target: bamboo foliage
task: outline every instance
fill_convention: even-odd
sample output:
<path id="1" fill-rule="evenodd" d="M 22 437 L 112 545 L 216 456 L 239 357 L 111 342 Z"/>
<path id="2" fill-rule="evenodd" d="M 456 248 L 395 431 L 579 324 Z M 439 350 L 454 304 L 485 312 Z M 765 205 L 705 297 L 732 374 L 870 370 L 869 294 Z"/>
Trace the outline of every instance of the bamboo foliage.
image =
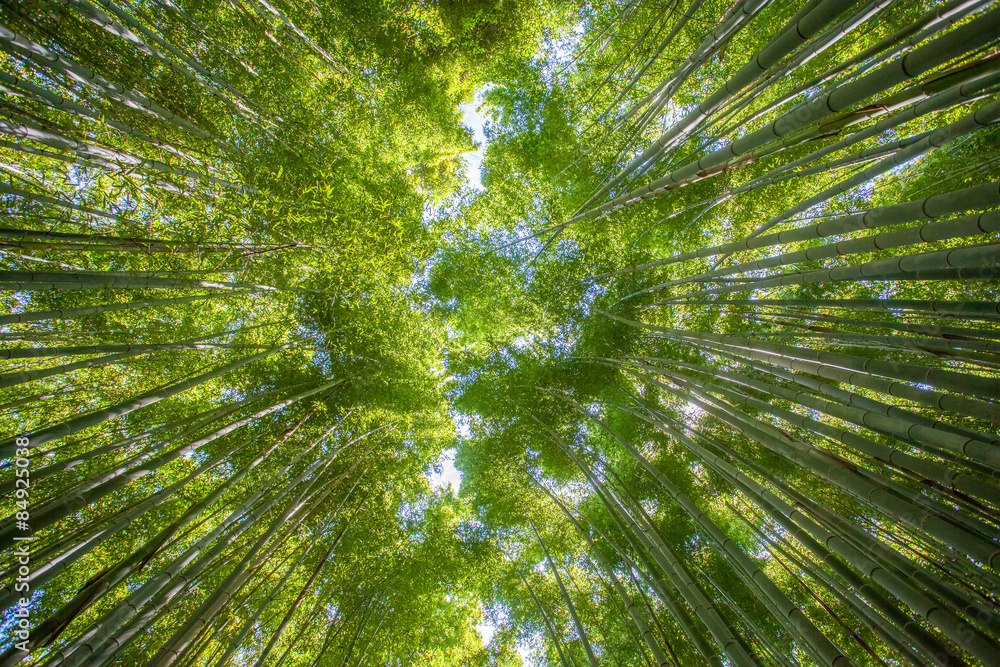
<path id="1" fill-rule="evenodd" d="M 517 642 L 566 667 L 609 665 L 931 665 L 991 667 L 1000 653 L 1000 299 L 1000 182 L 997 170 L 1000 8 L 982 0 L 596 2 L 481 5 L 238 0 L 210 6 L 191 1 L 0 0 L 0 194 L 8 214 L 0 231 L 0 290 L 11 312 L 0 315 L 0 410 L 7 428 L 0 443 L 0 553 L 13 554 L 30 531 L 26 565 L 1 563 L 0 609 L 31 608 L 30 640 L 4 634 L 0 665 L 189 667 L 414 664 L 518 665 Z M 484 108 L 495 111 L 482 193 L 459 189 L 454 172 L 468 141 L 452 108 L 489 82 Z M 460 495 L 430 488 L 429 467 L 452 445 L 465 478 Z M 564 17 L 582 39 L 557 49 L 547 15 Z M 505 629 L 487 646 L 473 629 L 482 609 Z M 452 427 L 459 412 L 471 427 L 456 440 Z M 32 486 L 18 484 L 25 461 Z"/>
<path id="2" fill-rule="evenodd" d="M 485 364 L 471 387 L 485 395 L 514 393 L 527 416 L 514 421 L 479 399 L 475 409 L 488 413 L 482 443 L 529 440 L 523 458 L 531 480 L 561 511 L 597 564 L 593 576 L 609 578 L 630 622 L 661 665 L 668 641 L 656 640 L 617 575 L 627 568 L 659 598 L 656 611 L 693 660 L 716 664 L 723 653 L 732 664 L 991 664 L 1000 653 L 1000 616 L 994 595 L 1000 543 L 997 539 L 996 231 L 997 183 L 987 178 L 947 178 L 947 186 L 895 187 L 927 161 L 946 170 L 960 162 L 963 148 L 984 141 L 986 161 L 995 155 L 997 9 L 988 3 L 955 2 L 918 12 L 883 39 L 864 40 L 857 34 L 899 8 L 892 3 L 803 3 L 787 25 L 809 25 L 794 36 L 773 31 L 710 88 L 702 84 L 689 106 L 663 113 L 716 43 L 742 38 L 732 12 L 702 31 L 704 47 L 679 53 L 680 69 L 636 67 L 665 73 L 658 80 L 621 79 L 605 110 L 579 109 L 583 128 L 621 114 L 605 135 L 585 143 L 570 164 L 592 167 L 590 195 L 565 197 L 561 210 L 522 238 L 545 240 L 534 262 L 572 246 L 604 266 L 582 282 L 589 296 L 577 337 L 513 355 L 510 371 Z M 853 41 L 862 45 L 839 60 L 822 56 Z M 569 78 L 565 85 L 588 89 L 589 81 Z M 601 62 L 585 51 L 579 61 Z"/>

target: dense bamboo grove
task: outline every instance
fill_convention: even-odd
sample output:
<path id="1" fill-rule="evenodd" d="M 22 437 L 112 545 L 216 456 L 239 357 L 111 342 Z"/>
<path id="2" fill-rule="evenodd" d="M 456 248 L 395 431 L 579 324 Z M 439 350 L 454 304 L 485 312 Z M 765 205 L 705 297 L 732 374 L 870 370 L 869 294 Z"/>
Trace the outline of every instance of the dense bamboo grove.
<path id="1" fill-rule="evenodd" d="M 712 0 L 349 2 L 345 0 L 0 0 L 0 291 L 0 439 L 0 666 L 340 667 L 369 665 L 864 666 L 993 666 L 1000 657 L 1000 6 L 981 0 Z M 473 100 L 489 119 L 480 186 L 462 170 L 474 145 L 459 109 Z M 438 479 L 452 455 L 463 477 L 457 492 Z"/>

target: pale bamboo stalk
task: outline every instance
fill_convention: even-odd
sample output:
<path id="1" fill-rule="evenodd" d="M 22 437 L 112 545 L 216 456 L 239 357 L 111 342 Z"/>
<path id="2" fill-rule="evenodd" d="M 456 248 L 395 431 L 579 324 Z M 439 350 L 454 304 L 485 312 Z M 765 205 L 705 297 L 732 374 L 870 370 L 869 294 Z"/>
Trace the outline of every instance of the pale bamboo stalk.
<path id="1" fill-rule="evenodd" d="M 771 603 L 777 612 L 773 617 L 783 625 L 789 624 L 792 631 L 800 636 L 823 663 L 832 666 L 854 664 L 851 660 L 825 636 L 746 554 L 741 547 L 724 533 L 715 522 L 661 472 L 648 461 L 636 448 L 602 420 L 593 415 L 568 396 L 560 396 L 573 404 L 584 415 L 588 417 L 625 448 L 650 476 L 656 480 L 667 492 L 732 560 L 735 570 L 752 589 L 756 589 Z"/>
<path id="2" fill-rule="evenodd" d="M 607 316 L 686 342 L 694 346 L 737 350 L 739 354 L 796 370 L 801 370 L 851 385 L 869 388 L 890 395 L 903 397 L 952 413 L 971 416 L 1000 423 L 1000 406 L 984 400 L 915 387 L 910 383 L 925 384 L 949 391 L 959 392 L 988 399 L 1000 394 L 993 385 L 1000 386 L 1000 381 L 988 377 L 898 362 L 890 362 L 859 356 L 763 342 L 740 337 L 726 336 L 700 332 L 686 332 L 659 326 L 638 323 L 608 314 Z M 984 456 L 986 461 L 995 461 L 997 456 L 976 446 L 976 451 Z M 954 251 L 943 251 L 948 255 Z"/>
<path id="3" fill-rule="evenodd" d="M 36 482 L 64 470 L 72 469 L 87 461 L 121 449 L 128 446 L 153 437 L 159 434 L 191 423 L 198 420 L 211 420 L 229 412 L 232 406 L 224 405 L 152 428 L 107 445 L 93 448 L 82 453 L 32 471 L 32 477 Z M 9 493 L 15 486 L 13 479 L 0 484 L 0 496 Z M 259 399 L 274 394 L 278 390 L 271 390 L 256 395 L 252 398 Z M 240 401 L 241 405 L 247 401 Z"/>
<path id="4" fill-rule="evenodd" d="M 216 378 L 252 362 L 265 358 L 286 348 L 288 346 L 279 346 L 230 363 L 191 379 L 172 384 L 164 388 L 143 394 L 96 412 L 90 413 L 25 435 L 29 440 L 28 449 L 34 449 L 54 440 L 58 439 L 153 404 Z M 0 456 L 9 456 L 13 454 L 15 446 L 13 437 L 0 442 Z M 6 534 L 1 528 L 0 535 Z"/>
<path id="5" fill-rule="evenodd" d="M 98 121 L 129 136 L 136 138 L 160 149 L 195 163 L 204 168 L 210 168 L 207 164 L 186 153 L 170 144 L 159 141 L 148 135 L 139 131 L 124 123 L 110 118 L 103 118 L 96 112 L 75 102 L 36 85 L 26 80 L 11 75 L 5 72 L 0 72 L 0 86 L 10 87 L 35 100 L 54 108 L 62 110 L 82 118 Z"/>
<path id="6" fill-rule="evenodd" d="M 51 50 L 16 33 L 4 26 L 0 26 L 0 48 L 13 55 L 29 59 L 44 68 L 61 72 L 77 83 L 94 89 L 101 95 L 146 113 L 191 136 L 212 141 L 222 146 L 226 145 L 203 129 L 178 116 L 137 91 L 126 89 L 95 72 Z"/>
<path id="7" fill-rule="evenodd" d="M 170 288 L 224 288 L 270 292 L 288 292 L 311 293 L 316 291 L 297 288 L 281 288 L 243 283 L 163 278 L 150 276 L 144 278 L 116 276 L 113 272 L 35 272 L 3 270 L 0 274 L 0 290 L 30 291 L 49 290 L 98 289 L 106 286 L 121 289 Z"/>
<path id="8" fill-rule="evenodd" d="M 31 640 L 36 646 L 53 641 L 72 620 L 104 594 L 126 578 L 143 568 L 158 551 L 226 490 L 245 477 L 296 431 L 316 410 L 312 409 L 307 411 L 301 419 L 278 436 L 271 446 L 235 474 L 226 479 L 221 486 L 199 502 L 194 504 L 183 514 L 126 559 L 95 577 L 68 603 L 30 633 Z M 208 462 L 182 480 L 155 494 L 156 503 L 145 503 L 147 508 L 170 497 L 173 493 L 201 475 L 223 463 L 236 453 L 254 443 L 255 438 L 242 445 Z M 140 506 L 133 509 L 128 516 L 129 521 L 145 509 Z M 118 521 L 119 530 L 129 522 Z M 32 579 L 32 586 L 45 584 Z M 111 531 L 106 531 L 103 540 L 110 536 Z"/>
<path id="9" fill-rule="evenodd" d="M 564 653 L 561 643 L 550 619 L 537 595 L 529 584 L 526 578 L 518 571 L 521 580 L 531 596 L 542 618 L 551 639 L 556 649 L 563 667 L 571 667 Z"/>
<path id="10" fill-rule="evenodd" d="M 50 129 L 44 128 L 26 118 L 8 112 L 3 114 L 10 120 L 0 119 L 0 132 L 4 133 L 22 140 L 28 140 L 63 151 L 69 151 L 83 159 L 91 161 L 101 168 L 114 173 L 120 173 L 126 171 L 149 170 L 181 179 L 188 179 L 254 194 L 260 194 L 256 189 L 245 184 L 238 184 L 203 172 L 172 166 L 159 160 L 142 157 L 119 150 L 110 149 L 96 144 L 84 142 L 58 133 Z"/>
<path id="11" fill-rule="evenodd" d="M 718 24 L 692 53 L 673 73 L 648 95 L 634 106 L 617 124 L 616 130 L 642 108 L 650 105 L 639 121 L 637 130 L 642 131 L 696 69 L 702 65 L 714 54 L 725 47 L 739 31 L 746 27 L 752 19 L 769 4 L 769 0 L 745 0 L 733 8 Z M 660 138 L 664 143 L 677 141 L 679 137 L 684 136 L 678 122 L 669 132 Z M 648 161 L 635 158 L 619 175 L 621 180 Z M 598 200 L 602 195 L 600 190 L 608 191 L 616 184 L 613 179 L 611 183 L 599 189 L 592 195 L 591 200 Z M 819 0 L 812 0 L 802 9 L 809 12 L 819 4 Z M 803 11 L 796 15 L 801 20 Z M 579 210 L 586 209 L 587 204 Z M 788 29 L 787 24 L 782 32 Z"/>
<path id="12" fill-rule="evenodd" d="M 655 641 L 648 626 L 636 609 L 634 602 L 618 578 L 613 569 L 598 549 L 590 536 L 564 504 L 543 484 L 531 477 L 564 513 L 586 542 L 590 553 L 597 560 L 598 564 L 610 578 L 614 589 L 620 598 L 637 629 L 641 638 L 646 644 L 659 667 L 665 667 L 668 663 L 665 655 L 660 647 Z"/>
<path id="13" fill-rule="evenodd" d="M 863 437 L 840 428 L 780 408 L 772 403 L 767 404 L 767 410 L 791 424 L 823 434 L 833 440 L 865 453 L 877 460 L 886 462 L 901 469 L 911 471 L 923 480 L 933 479 L 944 486 L 977 496 L 1000 505 L 1000 491 L 992 484 L 937 463 L 913 456 L 903 451 Z M 705 366 L 655 358 L 655 361 L 716 376 L 735 384 L 753 388 L 769 396 L 784 399 L 838 419 L 880 432 L 887 432 L 876 427 L 875 417 L 863 410 L 820 399 L 810 394 L 795 391 L 730 371 L 711 368 Z M 764 409 L 765 402 L 721 388 L 728 396 L 737 396 L 750 407 Z M 894 430 L 893 435 L 905 437 L 905 432 Z"/>
<path id="14" fill-rule="evenodd" d="M 48 357 L 64 357 L 80 355 L 107 354 L 141 354 L 160 351 L 242 349 L 259 349 L 265 346 L 246 344 L 220 343 L 204 343 L 192 341 L 183 341 L 174 343 L 136 344 L 112 344 L 66 347 L 49 347 L 0 349 L 0 359 L 8 360 L 17 359 L 30 359 Z"/>
<path id="15" fill-rule="evenodd" d="M 942 517 L 943 508 L 937 512 L 929 511 L 906 499 L 890 492 L 883 480 L 864 469 L 783 433 L 763 422 L 750 416 L 734 407 L 704 400 L 710 398 L 705 395 L 679 391 L 651 379 L 663 389 L 689 401 L 734 427 L 745 436 L 780 455 L 789 459 L 881 512 L 888 518 L 902 522 L 974 557 L 989 562 L 1000 559 L 1000 551 L 993 540 L 980 532 L 953 524 Z"/>
<path id="16" fill-rule="evenodd" d="M 111 214 L 105 211 L 101 211 L 77 204 L 65 200 L 27 191 L 4 183 L 0 183 L 0 194 L 13 195 L 22 198 L 92 215 L 116 222 L 124 218 L 123 216 Z"/>
<path id="17" fill-rule="evenodd" d="M 746 652 L 704 594 L 687 573 L 680 560 L 669 546 L 641 527 L 598 479 L 583 460 L 564 445 L 563 448 L 585 473 L 596 490 L 600 489 L 609 511 L 615 513 L 628 525 L 696 614 L 707 626 L 715 639 L 734 663 L 741 665 L 757 665 L 757 660 Z"/>
<path id="18" fill-rule="evenodd" d="M 727 305 L 794 306 L 807 309 L 830 308 L 838 308 L 852 310 L 871 310 L 885 312 L 897 315 L 899 311 L 913 311 L 913 314 L 923 314 L 937 319 L 944 318 L 963 320 L 1000 320 L 1000 303 L 950 300 L 874 299 L 819 299 L 805 297 L 798 299 L 729 300 L 724 299 L 714 300 L 712 304 Z"/>
<path id="19" fill-rule="evenodd" d="M 870 229 L 921 220 L 932 219 L 970 210 L 980 210 L 1000 205 L 1000 182 L 994 181 L 944 194 L 913 201 L 871 209 L 828 220 L 812 225 L 752 238 L 746 237 L 742 240 L 718 246 L 712 246 L 617 271 L 594 276 L 599 279 L 686 261 L 720 255 L 728 255 L 739 251 L 768 247 L 844 234 L 859 230 Z M 825 301 L 830 304 L 842 303 L 852 308 L 866 307 L 871 309 L 874 305 L 864 307 L 858 299 L 844 302 Z M 764 305 L 778 302 L 769 301 L 753 301 Z M 1000 310 L 992 308 L 996 315 L 1000 320 Z M 808 303 L 817 304 L 823 301 L 812 299 Z M 976 304 L 976 308 L 982 309 L 985 304 Z M 917 302 L 906 302 L 914 304 L 910 308 L 916 307 Z"/>
<path id="20" fill-rule="evenodd" d="M 893 56 L 918 44 L 922 41 L 944 30 L 960 20 L 990 4 L 987 0 L 952 0 L 930 10 L 919 18 L 865 50 L 831 68 L 822 74 L 799 86 L 776 101 L 766 106 L 744 122 L 749 123 L 756 121 L 766 113 L 785 104 L 792 99 L 817 86 L 829 81 L 841 73 L 878 55 L 883 59 Z M 724 136 L 730 134 L 732 129 L 720 133 Z M 854 73 L 850 78 L 856 78 L 859 73 Z M 867 70 L 863 68 L 861 73 Z"/>
<path id="21" fill-rule="evenodd" d="M 579 617 L 559 574 L 555 564 L 550 555 L 547 548 L 532 521 L 529 518 L 529 524 L 537 539 L 544 553 L 558 585 L 568 609 L 571 617 L 583 644 L 589 661 L 592 667 L 597 667 L 599 663 L 587 636 L 585 629 Z"/>
<path id="22" fill-rule="evenodd" d="M 867 556 L 804 515 L 729 463 L 711 453 L 668 426 L 649 412 L 649 417 L 653 425 L 689 449 L 726 478 L 732 481 L 821 559 L 829 564 L 882 610 L 896 618 L 905 619 L 895 607 L 889 603 L 863 579 L 854 574 L 837 560 L 830 558 L 830 549 L 861 572 L 864 578 L 883 586 L 911 609 L 940 629 L 951 639 L 979 658 L 988 662 L 991 641 L 981 639 L 979 633 L 941 606 L 910 582 L 893 571 L 879 566 Z M 909 622 L 901 620 L 899 626 L 909 630 L 911 639 L 917 642 L 932 656 L 942 651 L 950 653 L 923 631 L 919 632 Z"/>
<path id="23" fill-rule="evenodd" d="M 916 665 L 922 661 L 921 657 L 897 637 L 894 626 L 876 611 L 861 600 L 856 593 L 849 591 L 833 577 L 826 574 L 821 568 L 812 566 L 804 559 L 797 558 L 765 534 L 748 518 L 733 507 L 732 509 L 762 540 L 775 558 L 780 553 L 828 590 L 839 602 L 852 611 L 854 617 L 859 620 L 900 656 Z M 778 537 L 784 543 L 784 538 Z"/>
<path id="24" fill-rule="evenodd" d="M 277 515 L 268 528 L 248 549 L 240 562 L 202 605 L 160 650 L 160 655 L 167 654 L 176 656 L 173 647 L 179 644 L 182 650 L 205 623 L 204 615 L 212 616 L 247 581 L 255 567 L 251 562 L 262 563 L 285 541 L 292 531 L 308 514 L 308 509 L 314 502 L 305 500 L 311 495 L 315 498 L 325 497 L 323 488 L 315 488 L 321 475 L 317 474 L 306 485 L 296 498 Z M 191 576 L 203 570 L 221 551 L 220 546 L 225 546 L 239 535 L 242 531 L 218 545 L 196 564 L 187 569 L 178 579 L 162 590 L 141 608 L 99 649 L 91 660 L 93 663 L 110 661 L 129 645 L 136 635 L 158 611 L 168 609 L 171 601 L 181 594 Z M 320 460 L 305 469 L 311 473 L 322 466 L 324 470 L 332 463 L 331 459 L 326 461 Z M 298 516 L 279 539 L 272 539 L 294 516 Z M 335 486 L 330 486 L 336 480 L 323 484 L 331 493 Z M 268 502 L 264 507 L 269 509 L 274 503 Z M 220 567 L 225 567 L 225 563 L 220 561 Z M 264 544 L 269 545 L 262 551 Z"/>
<path id="25" fill-rule="evenodd" d="M 226 298 L 251 294 L 251 292 L 237 292 L 221 292 L 190 296 L 138 301 L 115 304 L 105 304 L 72 308 L 29 312 L 0 316 L 0 325 L 41 321 L 52 319 L 65 319 L 99 313 L 155 307 L 185 303 L 209 299 Z"/>
<path id="26" fill-rule="evenodd" d="M 799 373 L 789 372 L 787 363 L 780 366 L 752 359 L 742 358 L 724 350 L 717 350 L 718 355 L 747 365 L 766 374 L 786 380 L 822 395 L 829 396 L 844 406 L 859 409 L 863 412 L 844 412 L 856 419 L 860 418 L 860 425 L 909 443 L 929 453 L 947 459 L 953 457 L 967 457 L 962 462 L 965 466 L 988 477 L 998 477 L 998 468 L 988 465 L 989 453 L 997 444 L 995 436 L 938 420 L 852 392 L 841 389 L 825 382 L 815 380 Z"/>
<path id="27" fill-rule="evenodd" d="M 85 539 L 38 568 L 29 575 L 32 585 L 39 586 L 50 580 L 110 537 L 124 529 L 134 520 L 159 503 L 166 500 L 192 480 L 224 462 L 232 453 L 241 447 L 237 446 L 196 469 L 183 480 L 172 484 L 133 506 L 121 517 L 102 530 Z M 63 515 L 91 497 L 106 495 L 124 483 L 115 481 L 122 477 L 122 473 L 114 471 L 110 474 L 77 488 L 73 494 L 67 494 L 44 506 L 45 515 L 51 523 L 53 516 Z M 159 458 L 177 458 L 184 450 L 191 451 L 228 433 L 243 425 L 331 387 L 335 382 L 312 389 L 260 411 L 250 417 L 230 425 L 195 442 L 167 453 Z M 173 534 L 186 525 L 208 506 L 208 502 L 194 506 L 174 525 L 168 526 L 165 530 Z M 262 455 L 258 457 L 239 474 L 234 476 L 234 481 L 244 477 L 273 451 L 273 446 Z M 144 466 L 136 465 L 132 469 L 122 471 L 132 476 L 144 472 Z M 218 490 L 209 495 L 209 499 L 217 499 L 229 485 L 225 484 Z M 12 604 L 15 598 L 10 594 L 3 604 Z M 143 458 L 148 458 L 157 452 L 153 450 Z"/>
<path id="28" fill-rule="evenodd" d="M 253 120 L 255 115 L 247 104 L 254 105 L 246 97 L 241 95 L 228 84 L 221 80 L 193 59 L 187 56 L 110 2 L 101 0 L 101 5 L 113 13 L 117 21 L 86 0 L 58 0 L 63 4 L 70 5 L 85 18 L 99 26 L 111 34 L 121 38 L 130 46 L 152 57 L 217 99 L 223 99 L 232 107 L 244 113 L 248 119 Z M 167 57 L 160 48 L 172 54 L 182 62 L 183 66 Z M 201 76 L 192 75 L 192 70 Z"/>
<path id="29" fill-rule="evenodd" d="M 984 213 L 940 222 L 932 222 L 921 225 L 848 240 L 839 243 L 816 246 L 807 249 L 743 263 L 657 284 L 634 294 L 640 294 L 691 282 L 708 280 L 736 273 L 754 271 L 810 261 L 845 257 L 849 255 L 951 239 L 963 238 L 996 231 L 1000 226 L 1000 218 L 995 210 Z"/>
<path id="30" fill-rule="evenodd" d="M 848 191 L 864 183 L 925 153 L 989 125 L 1000 122 L 1000 103 L 993 102 L 946 126 L 936 129 L 920 141 L 897 151 L 894 155 L 871 166 L 804 201 L 767 221 L 750 234 L 750 238 L 760 235 L 769 229 L 837 195 Z"/>
<path id="31" fill-rule="evenodd" d="M 563 226 L 595 217 L 603 217 L 612 212 L 699 179 L 703 173 L 711 173 L 734 158 L 739 158 L 765 143 L 781 137 L 856 104 L 886 88 L 916 77 L 950 60 L 991 41 L 1000 26 L 1000 9 L 994 9 L 896 60 L 886 64 L 859 80 L 846 85 L 811 102 L 801 109 L 786 113 L 763 128 L 750 133 L 725 147 L 712 152 L 644 186 L 591 209 L 586 210 L 597 198 L 580 208 L 581 212 L 566 221 Z M 655 153 L 655 146 L 648 151 Z"/>
<path id="32" fill-rule="evenodd" d="M 315 448 L 335 429 L 335 425 L 304 449 L 272 477 L 270 484 L 264 484 L 246 499 L 212 530 L 147 581 L 123 601 L 107 612 L 66 646 L 50 655 L 44 665 L 80 665 L 89 660 L 107 638 L 136 611 L 146 604 L 176 577 L 187 582 L 195 571 L 185 569 L 216 539 L 242 518 L 236 531 L 214 545 L 203 557 L 210 559 L 220 553 L 250 525 L 272 507 L 299 483 L 318 468 L 322 461 L 314 461 L 288 482 L 281 479 Z M 199 513 L 259 464 L 265 457 L 260 457 L 243 469 L 245 471 L 220 486 L 189 511 L 193 515 Z M 265 502 L 251 509 L 274 485 L 278 490 Z M 81 648 L 85 648 L 90 652 L 85 655 Z"/>
<path id="33" fill-rule="evenodd" d="M 636 555 L 644 564 L 645 568 L 639 567 L 609 535 L 592 523 L 592 527 L 615 552 L 630 569 L 630 572 L 638 573 L 666 608 L 685 636 L 695 647 L 700 655 L 713 667 L 722 667 L 723 661 L 719 654 L 708 642 L 706 636 L 694 623 L 674 593 L 673 588 L 655 573 L 656 569 L 649 557 L 633 539 L 624 523 L 614 514 L 613 519 L 620 528 L 622 533 L 633 547 Z"/>
<path id="34" fill-rule="evenodd" d="M 274 647 L 314 583 L 320 572 L 333 553 L 357 512 L 348 519 L 347 524 L 336 537 L 327 551 L 319 560 L 310 577 L 301 589 L 296 599 L 289 608 L 279 624 L 272 634 L 269 641 L 255 663 L 255 667 L 261 667 L 268 659 Z M 363 501 L 359 506 L 358 512 L 364 503 Z"/>

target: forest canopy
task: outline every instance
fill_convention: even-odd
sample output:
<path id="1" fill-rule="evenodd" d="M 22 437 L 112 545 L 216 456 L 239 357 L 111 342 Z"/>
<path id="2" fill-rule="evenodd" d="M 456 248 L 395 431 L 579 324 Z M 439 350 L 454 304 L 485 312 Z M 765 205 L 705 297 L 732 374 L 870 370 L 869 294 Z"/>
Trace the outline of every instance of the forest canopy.
<path id="1" fill-rule="evenodd" d="M 560 666 L 675 667 L 994 667 L 1000 658 L 1000 10 L 989 0 L 39 0 L 0 0 L 0 425 L 0 667 L 147 665 L 158 667 Z"/>

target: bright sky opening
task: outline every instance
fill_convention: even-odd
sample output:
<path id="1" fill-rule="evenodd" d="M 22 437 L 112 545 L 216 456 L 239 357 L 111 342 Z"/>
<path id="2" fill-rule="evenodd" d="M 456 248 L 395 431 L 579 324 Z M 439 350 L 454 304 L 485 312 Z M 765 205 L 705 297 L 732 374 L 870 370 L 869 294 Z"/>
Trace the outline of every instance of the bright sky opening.
<path id="1" fill-rule="evenodd" d="M 437 464 L 440 468 L 442 472 L 431 471 L 425 474 L 433 491 L 437 491 L 442 490 L 446 487 L 450 487 L 453 493 L 458 494 L 462 478 L 462 474 L 455 466 L 456 448 L 451 448 L 443 451 L 440 455 Z"/>
<path id="2" fill-rule="evenodd" d="M 483 642 L 484 646 L 488 646 L 496 632 L 496 626 L 489 622 L 486 621 L 475 626 L 475 627 Z"/>
<path id="3" fill-rule="evenodd" d="M 484 190 L 481 180 L 482 176 L 482 162 L 488 142 L 484 130 L 487 119 L 480 109 L 486 89 L 477 92 L 473 101 L 461 106 L 463 125 L 472 130 L 478 147 L 475 151 L 468 152 L 462 155 L 466 165 L 466 176 L 469 184 L 473 189 Z"/>

